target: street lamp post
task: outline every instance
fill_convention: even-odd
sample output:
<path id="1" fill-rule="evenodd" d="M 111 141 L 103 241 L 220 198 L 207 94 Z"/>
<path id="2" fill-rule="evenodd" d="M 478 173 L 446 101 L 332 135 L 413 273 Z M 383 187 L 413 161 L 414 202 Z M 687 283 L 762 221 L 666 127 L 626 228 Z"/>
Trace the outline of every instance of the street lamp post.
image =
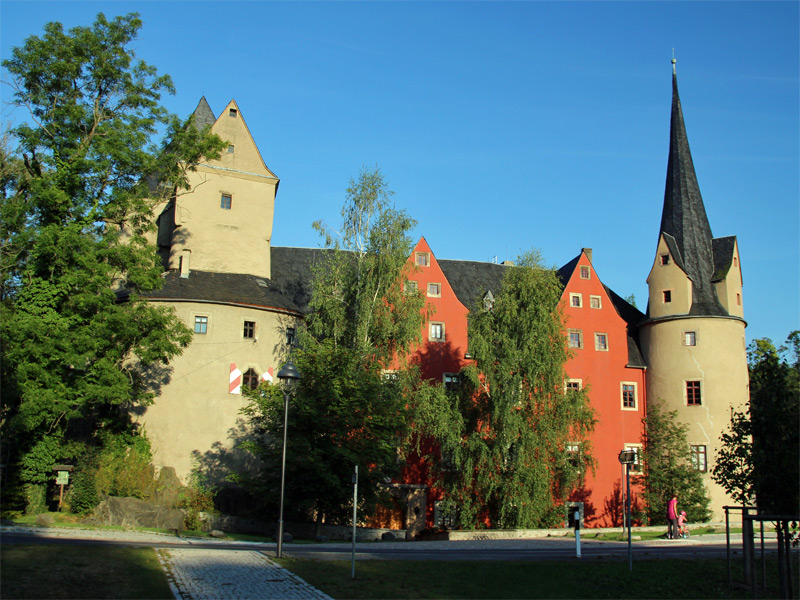
<path id="1" fill-rule="evenodd" d="M 630 470 L 631 464 L 635 463 L 637 451 L 634 449 L 625 449 L 619 452 L 618 458 L 620 463 L 625 465 L 626 475 L 626 516 L 628 531 L 628 547 L 629 571 L 632 571 L 632 563 L 631 510 L 630 481 Z"/>
<path id="2" fill-rule="evenodd" d="M 290 359 L 281 369 L 277 375 L 280 382 L 284 398 L 284 420 L 283 437 L 282 460 L 280 494 L 280 502 L 278 528 L 278 533 L 276 557 L 281 559 L 282 555 L 283 531 L 284 497 L 285 483 L 286 457 L 289 401 L 300 378 L 300 374 Z"/>

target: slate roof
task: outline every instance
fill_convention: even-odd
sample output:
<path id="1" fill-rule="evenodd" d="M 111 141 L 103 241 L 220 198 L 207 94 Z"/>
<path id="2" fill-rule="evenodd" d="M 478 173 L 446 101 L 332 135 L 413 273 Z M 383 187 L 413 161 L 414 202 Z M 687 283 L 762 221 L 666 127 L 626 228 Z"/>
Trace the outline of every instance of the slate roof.
<path id="1" fill-rule="evenodd" d="M 274 309 L 300 314 L 301 309 L 292 299 L 283 293 L 268 280 L 253 275 L 207 272 L 192 270 L 188 277 L 181 277 L 179 272 L 171 271 L 164 274 L 164 285 L 162 289 L 146 294 L 147 298 L 153 300 L 220 303 Z"/>
<path id="2" fill-rule="evenodd" d="M 506 266 L 501 264 L 475 261 L 457 260 L 442 260 L 436 259 L 458 299 L 467 309 L 472 310 L 478 302 L 482 301 L 485 295 L 490 290 L 495 297 L 500 289 Z"/>
<path id="3" fill-rule="evenodd" d="M 213 113 L 204 96 L 200 100 L 192 116 L 194 125 L 199 129 L 201 129 L 206 125 L 213 126 L 216 121 L 216 118 Z"/>
<path id="4" fill-rule="evenodd" d="M 324 254 L 328 250 L 317 248 L 273 247 L 271 249 L 271 266 L 272 282 L 276 289 L 289 298 L 306 314 L 309 309 L 308 305 L 311 299 L 311 283 L 313 276 L 313 266 L 321 264 Z"/>
<path id="5" fill-rule="evenodd" d="M 681 267 L 693 283 L 693 301 L 689 314 L 697 316 L 729 316 L 717 296 L 712 280 L 716 270 L 712 242 L 713 238 L 697 180 L 689 146 L 678 90 L 676 75 L 673 71 L 672 86 L 673 90 L 670 132 L 670 143 L 664 201 L 660 233 L 673 238 L 676 251 L 675 256 Z"/>
<path id="6" fill-rule="evenodd" d="M 712 239 L 715 269 L 711 280 L 714 282 L 720 281 L 726 277 L 732 265 L 734 250 L 736 242 L 736 236 L 729 236 L 725 237 Z"/>

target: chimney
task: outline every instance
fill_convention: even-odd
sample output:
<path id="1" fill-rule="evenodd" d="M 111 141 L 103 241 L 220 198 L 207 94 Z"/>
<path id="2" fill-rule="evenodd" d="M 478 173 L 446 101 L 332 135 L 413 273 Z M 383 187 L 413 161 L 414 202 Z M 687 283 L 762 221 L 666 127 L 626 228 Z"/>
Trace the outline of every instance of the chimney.
<path id="1" fill-rule="evenodd" d="M 180 260 L 180 277 L 184 278 L 188 278 L 190 273 L 190 262 L 191 250 L 183 249 Z"/>
<path id="2" fill-rule="evenodd" d="M 582 253 L 585 253 L 590 263 L 592 263 L 592 249 L 590 248 L 583 248 L 581 249 Z"/>

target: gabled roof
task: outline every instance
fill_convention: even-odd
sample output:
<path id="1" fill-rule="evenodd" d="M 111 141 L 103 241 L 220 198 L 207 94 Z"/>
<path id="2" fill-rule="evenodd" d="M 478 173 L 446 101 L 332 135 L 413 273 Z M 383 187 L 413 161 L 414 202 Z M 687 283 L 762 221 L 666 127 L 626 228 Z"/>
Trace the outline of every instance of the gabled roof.
<path id="1" fill-rule="evenodd" d="M 712 281 L 715 270 L 711 231 L 697 180 L 687 137 L 677 83 L 677 77 L 673 69 L 672 85 L 673 89 L 670 132 L 670 143 L 664 201 L 660 233 L 672 238 L 682 263 L 681 267 L 693 283 L 693 301 L 689 314 L 699 316 L 728 316 L 717 297 Z"/>
<path id="2" fill-rule="evenodd" d="M 495 295 L 499 292 L 506 267 L 502 264 L 459 260 L 446 260 L 438 259 L 438 264 L 451 286 L 458 299 L 468 310 L 472 310 L 485 295 L 489 290 Z"/>
<path id="3" fill-rule="evenodd" d="M 188 277 L 182 277 L 178 271 L 167 272 L 164 276 L 164 284 L 161 289 L 144 295 L 151 300 L 222 303 L 280 310 L 295 313 L 301 312 L 300 307 L 268 280 L 252 275 L 209 272 L 192 270 Z"/>
<path id="4" fill-rule="evenodd" d="M 720 281 L 726 277 L 732 265 L 734 251 L 736 243 L 736 236 L 729 236 L 725 237 L 712 239 L 712 243 L 715 268 L 712 280 L 714 282 Z"/>
<path id="5" fill-rule="evenodd" d="M 304 313 L 308 313 L 312 290 L 311 285 L 313 278 L 313 267 L 322 263 L 324 253 L 329 251 L 318 248 L 273 247 L 271 249 L 271 281 L 275 288 L 294 302 Z"/>

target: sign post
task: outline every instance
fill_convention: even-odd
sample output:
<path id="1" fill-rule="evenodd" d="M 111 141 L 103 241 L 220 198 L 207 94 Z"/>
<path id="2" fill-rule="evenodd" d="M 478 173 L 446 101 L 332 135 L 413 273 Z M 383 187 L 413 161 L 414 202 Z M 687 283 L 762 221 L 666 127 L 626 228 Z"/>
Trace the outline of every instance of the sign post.
<path id="1" fill-rule="evenodd" d="M 351 578 L 355 580 L 355 567 L 356 545 L 356 533 L 357 511 L 357 501 L 358 479 L 358 465 L 355 465 L 355 469 L 352 476 L 353 492 L 353 515 L 352 538 L 352 545 Z"/>
<path id="2" fill-rule="evenodd" d="M 69 473 L 75 468 L 71 465 L 53 465 L 52 470 L 56 472 L 56 484 L 60 486 L 60 491 L 58 509 L 61 510 L 63 502 L 63 498 L 64 486 L 69 484 Z"/>

